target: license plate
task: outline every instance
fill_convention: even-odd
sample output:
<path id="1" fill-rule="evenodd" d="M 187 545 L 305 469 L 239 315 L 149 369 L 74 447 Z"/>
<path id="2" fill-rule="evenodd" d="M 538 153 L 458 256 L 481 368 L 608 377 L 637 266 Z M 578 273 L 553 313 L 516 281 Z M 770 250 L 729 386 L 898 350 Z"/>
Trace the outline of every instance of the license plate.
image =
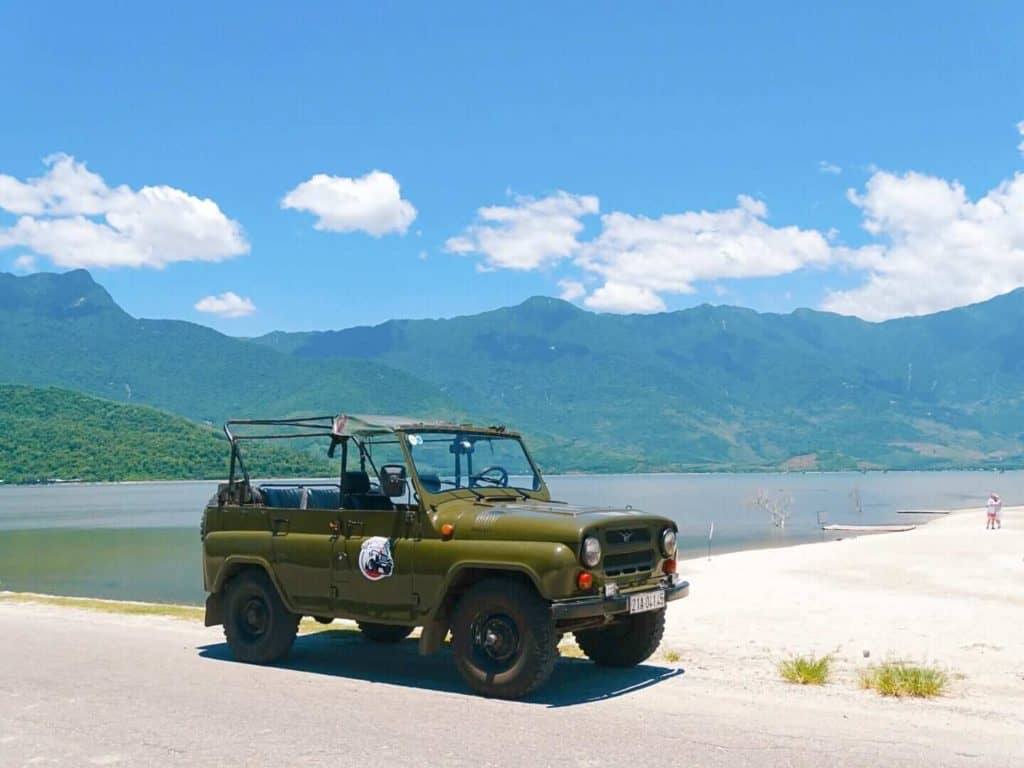
<path id="1" fill-rule="evenodd" d="M 665 606 L 665 594 L 663 590 L 654 591 L 631 595 L 629 597 L 629 612 L 630 614 L 656 610 Z"/>

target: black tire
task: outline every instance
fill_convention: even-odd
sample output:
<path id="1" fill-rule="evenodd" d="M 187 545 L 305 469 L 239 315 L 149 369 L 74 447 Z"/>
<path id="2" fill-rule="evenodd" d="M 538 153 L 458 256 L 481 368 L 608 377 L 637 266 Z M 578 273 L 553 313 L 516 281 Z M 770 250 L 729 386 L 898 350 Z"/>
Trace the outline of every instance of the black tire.
<path id="1" fill-rule="evenodd" d="M 453 648 L 456 665 L 463 678 L 474 691 L 488 697 L 511 699 L 522 698 L 544 684 L 551 675 L 557 655 L 555 629 L 549 606 L 530 587 L 508 579 L 490 579 L 479 582 L 464 594 L 457 604 L 452 621 Z"/>
<path id="2" fill-rule="evenodd" d="M 656 651 L 662 640 L 665 624 L 665 609 L 628 616 L 606 628 L 587 630 L 574 633 L 578 646 L 589 659 L 601 666 L 625 668 L 635 666 L 646 660 Z"/>
<path id="3" fill-rule="evenodd" d="M 329 625 L 334 622 L 334 617 L 324 616 L 313 616 L 314 620 L 318 623 L 324 625 Z"/>
<path id="4" fill-rule="evenodd" d="M 366 638 L 375 642 L 384 643 L 396 643 L 401 641 L 410 635 L 414 628 L 413 626 L 394 625 L 366 622 L 357 622 L 358 627 Z"/>
<path id="5" fill-rule="evenodd" d="M 232 579 L 227 586 L 225 598 L 224 631 L 227 642 L 235 659 L 246 663 L 271 664 L 284 658 L 290 650 L 296 635 L 300 617 L 287 609 L 266 573 L 261 570 L 247 570 Z"/>

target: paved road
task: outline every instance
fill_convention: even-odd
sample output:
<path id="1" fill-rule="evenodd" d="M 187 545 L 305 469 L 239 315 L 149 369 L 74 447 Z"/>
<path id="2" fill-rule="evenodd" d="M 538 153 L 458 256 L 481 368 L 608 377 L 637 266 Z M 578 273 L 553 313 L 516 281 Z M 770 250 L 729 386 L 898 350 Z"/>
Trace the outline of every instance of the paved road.
<path id="1" fill-rule="evenodd" d="M 1021 766 L 1024 762 L 1022 735 L 957 712 L 956 703 L 926 704 L 886 701 L 842 687 L 811 691 L 773 683 L 744 686 L 701 669 L 699 658 L 679 666 L 650 665 L 628 671 L 608 672 L 576 659 L 561 660 L 549 687 L 531 702 L 493 702 L 464 693 L 448 656 L 419 658 L 413 641 L 386 651 L 342 630 L 301 637 L 286 667 L 260 668 L 230 662 L 219 631 L 172 619 L 104 615 L 54 607 L 0 604 L 0 766 L 42 765 L 221 766 L 245 765 L 304 766 L 591 766 L 660 765 L 715 766 Z"/>

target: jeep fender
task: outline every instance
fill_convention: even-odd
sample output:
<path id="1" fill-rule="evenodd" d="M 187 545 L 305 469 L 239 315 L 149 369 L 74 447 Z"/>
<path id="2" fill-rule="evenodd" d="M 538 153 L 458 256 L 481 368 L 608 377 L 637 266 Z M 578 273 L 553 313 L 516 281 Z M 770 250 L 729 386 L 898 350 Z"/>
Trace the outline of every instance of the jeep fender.
<path id="1" fill-rule="evenodd" d="M 431 621 L 446 620 L 445 612 L 449 606 L 449 598 L 454 591 L 467 582 L 475 582 L 490 575 L 499 576 L 517 575 L 528 580 L 540 596 L 545 597 L 541 578 L 533 569 L 522 563 L 485 561 L 465 561 L 455 565 L 450 569 L 429 617 Z"/>
<path id="2" fill-rule="evenodd" d="M 223 594 L 224 588 L 228 581 L 242 570 L 255 567 L 264 571 L 274 586 L 286 607 L 293 613 L 300 613 L 295 608 L 277 578 L 274 570 L 265 559 L 253 556 L 229 556 L 218 571 L 215 581 L 206 600 L 205 618 L 204 622 L 206 626 L 213 626 L 223 623 Z"/>

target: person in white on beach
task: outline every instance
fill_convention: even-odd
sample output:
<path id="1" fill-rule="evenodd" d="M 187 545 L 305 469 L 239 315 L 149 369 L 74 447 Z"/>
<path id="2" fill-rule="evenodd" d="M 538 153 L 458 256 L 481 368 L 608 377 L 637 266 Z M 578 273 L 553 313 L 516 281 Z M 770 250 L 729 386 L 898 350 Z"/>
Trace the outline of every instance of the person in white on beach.
<path id="1" fill-rule="evenodd" d="M 986 516 L 987 518 L 986 529 L 992 529 L 1001 528 L 1001 515 L 1002 503 L 998 493 L 992 492 L 986 504 Z"/>

